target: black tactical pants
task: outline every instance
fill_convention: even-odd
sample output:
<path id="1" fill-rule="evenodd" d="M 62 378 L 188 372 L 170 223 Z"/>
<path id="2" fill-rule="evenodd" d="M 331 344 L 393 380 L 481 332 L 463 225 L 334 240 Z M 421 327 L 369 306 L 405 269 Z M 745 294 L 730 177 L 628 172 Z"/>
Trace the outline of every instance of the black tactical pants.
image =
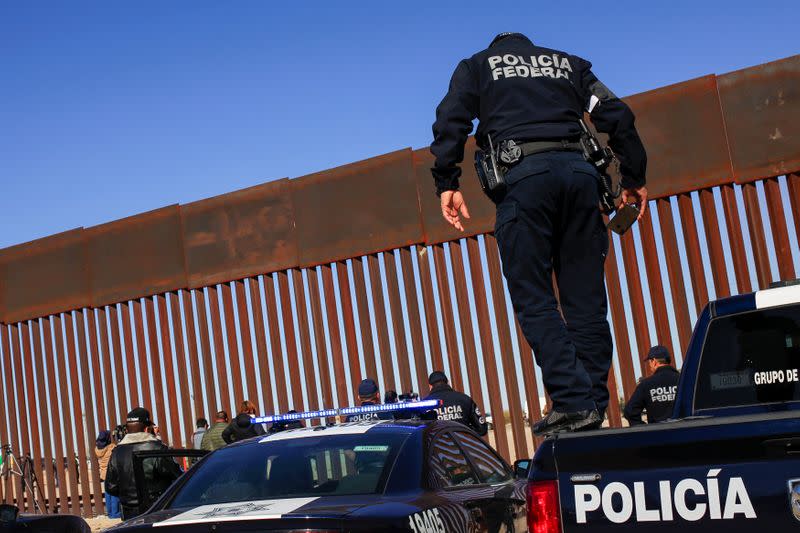
<path id="1" fill-rule="evenodd" d="M 506 278 L 516 316 L 542 370 L 543 381 L 557 411 L 566 412 L 597 408 L 604 412 L 609 400 L 607 379 L 612 357 L 612 341 L 607 316 L 607 301 L 604 280 L 604 262 L 608 249 L 608 234 L 598 207 L 597 173 L 577 152 L 552 151 L 527 157 L 509 171 L 507 190 L 498 201 L 495 232 Z M 557 281 L 562 318 L 553 287 L 553 272 Z"/>

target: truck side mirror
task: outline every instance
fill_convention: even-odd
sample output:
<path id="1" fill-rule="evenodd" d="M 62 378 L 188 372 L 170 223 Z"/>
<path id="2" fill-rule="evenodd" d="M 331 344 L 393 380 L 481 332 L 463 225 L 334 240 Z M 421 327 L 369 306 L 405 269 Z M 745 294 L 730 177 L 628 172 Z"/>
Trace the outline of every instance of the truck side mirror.
<path id="1" fill-rule="evenodd" d="M 517 478 L 524 479 L 528 477 L 528 474 L 531 463 L 531 459 L 521 459 L 516 461 L 515 461 L 513 466 L 514 470 L 514 476 Z"/>

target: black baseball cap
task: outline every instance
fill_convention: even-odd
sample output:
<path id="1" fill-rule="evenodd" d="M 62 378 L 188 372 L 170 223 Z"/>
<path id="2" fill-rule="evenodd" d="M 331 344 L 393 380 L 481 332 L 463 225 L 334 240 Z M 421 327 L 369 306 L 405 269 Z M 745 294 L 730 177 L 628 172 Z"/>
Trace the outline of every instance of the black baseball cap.
<path id="1" fill-rule="evenodd" d="M 368 378 L 361 381 L 358 387 L 358 395 L 362 397 L 369 397 L 379 392 L 379 388 L 376 382 L 372 378 Z"/>
<path id="2" fill-rule="evenodd" d="M 127 414 L 126 422 L 131 423 L 139 422 L 148 425 L 152 423 L 151 416 L 148 410 L 142 407 L 136 407 Z"/>
<path id="3" fill-rule="evenodd" d="M 663 362 L 670 363 L 671 357 L 669 350 L 665 346 L 661 345 L 657 345 L 650 348 L 644 360 L 645 361 L 654 359 Z"/>
<path id="4" fill-rule="evenodd" d="M 440 382 L 448 383 L 448 379 L 444 372 L 439 370 L 432 372 L 429 376 L 428 381 L 430 385 L 433 385 Z"/>

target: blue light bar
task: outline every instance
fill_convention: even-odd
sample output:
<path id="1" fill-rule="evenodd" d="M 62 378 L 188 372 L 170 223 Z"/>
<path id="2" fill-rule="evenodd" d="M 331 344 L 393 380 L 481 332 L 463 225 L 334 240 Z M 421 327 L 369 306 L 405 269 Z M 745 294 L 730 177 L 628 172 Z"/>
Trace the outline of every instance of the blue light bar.
<path id="1" fill-rule="evenodd" d="M 337 409 L 332 409 L 295 413 L 279 414 L 252 418 L 250 423 L 255 424 L 295 421 L 318 418 L 328 418 L 338 416 L 344 416 L 362 414 L 400 411 L 415 410 L 428 410 L 434 408 L 439 407 L 443 404 L 443 400 L 434 399 L 412 402 L 402 402 L 386 404 L 379 404 L 355 407 L 348 407 Z"/>

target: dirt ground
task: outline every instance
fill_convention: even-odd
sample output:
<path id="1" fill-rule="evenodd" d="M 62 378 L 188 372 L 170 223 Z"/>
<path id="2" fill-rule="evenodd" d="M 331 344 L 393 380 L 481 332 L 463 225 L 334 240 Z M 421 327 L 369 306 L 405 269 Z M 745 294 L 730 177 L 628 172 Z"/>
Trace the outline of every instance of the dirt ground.
<path id="1" fill-rule="evenodd" d="M 121 522 L 121 519 L 110 519 L 106 517 L 99 517 L 95 518 L 85 519 L 93 532 L 99 532 L 111 527 Z"/>

